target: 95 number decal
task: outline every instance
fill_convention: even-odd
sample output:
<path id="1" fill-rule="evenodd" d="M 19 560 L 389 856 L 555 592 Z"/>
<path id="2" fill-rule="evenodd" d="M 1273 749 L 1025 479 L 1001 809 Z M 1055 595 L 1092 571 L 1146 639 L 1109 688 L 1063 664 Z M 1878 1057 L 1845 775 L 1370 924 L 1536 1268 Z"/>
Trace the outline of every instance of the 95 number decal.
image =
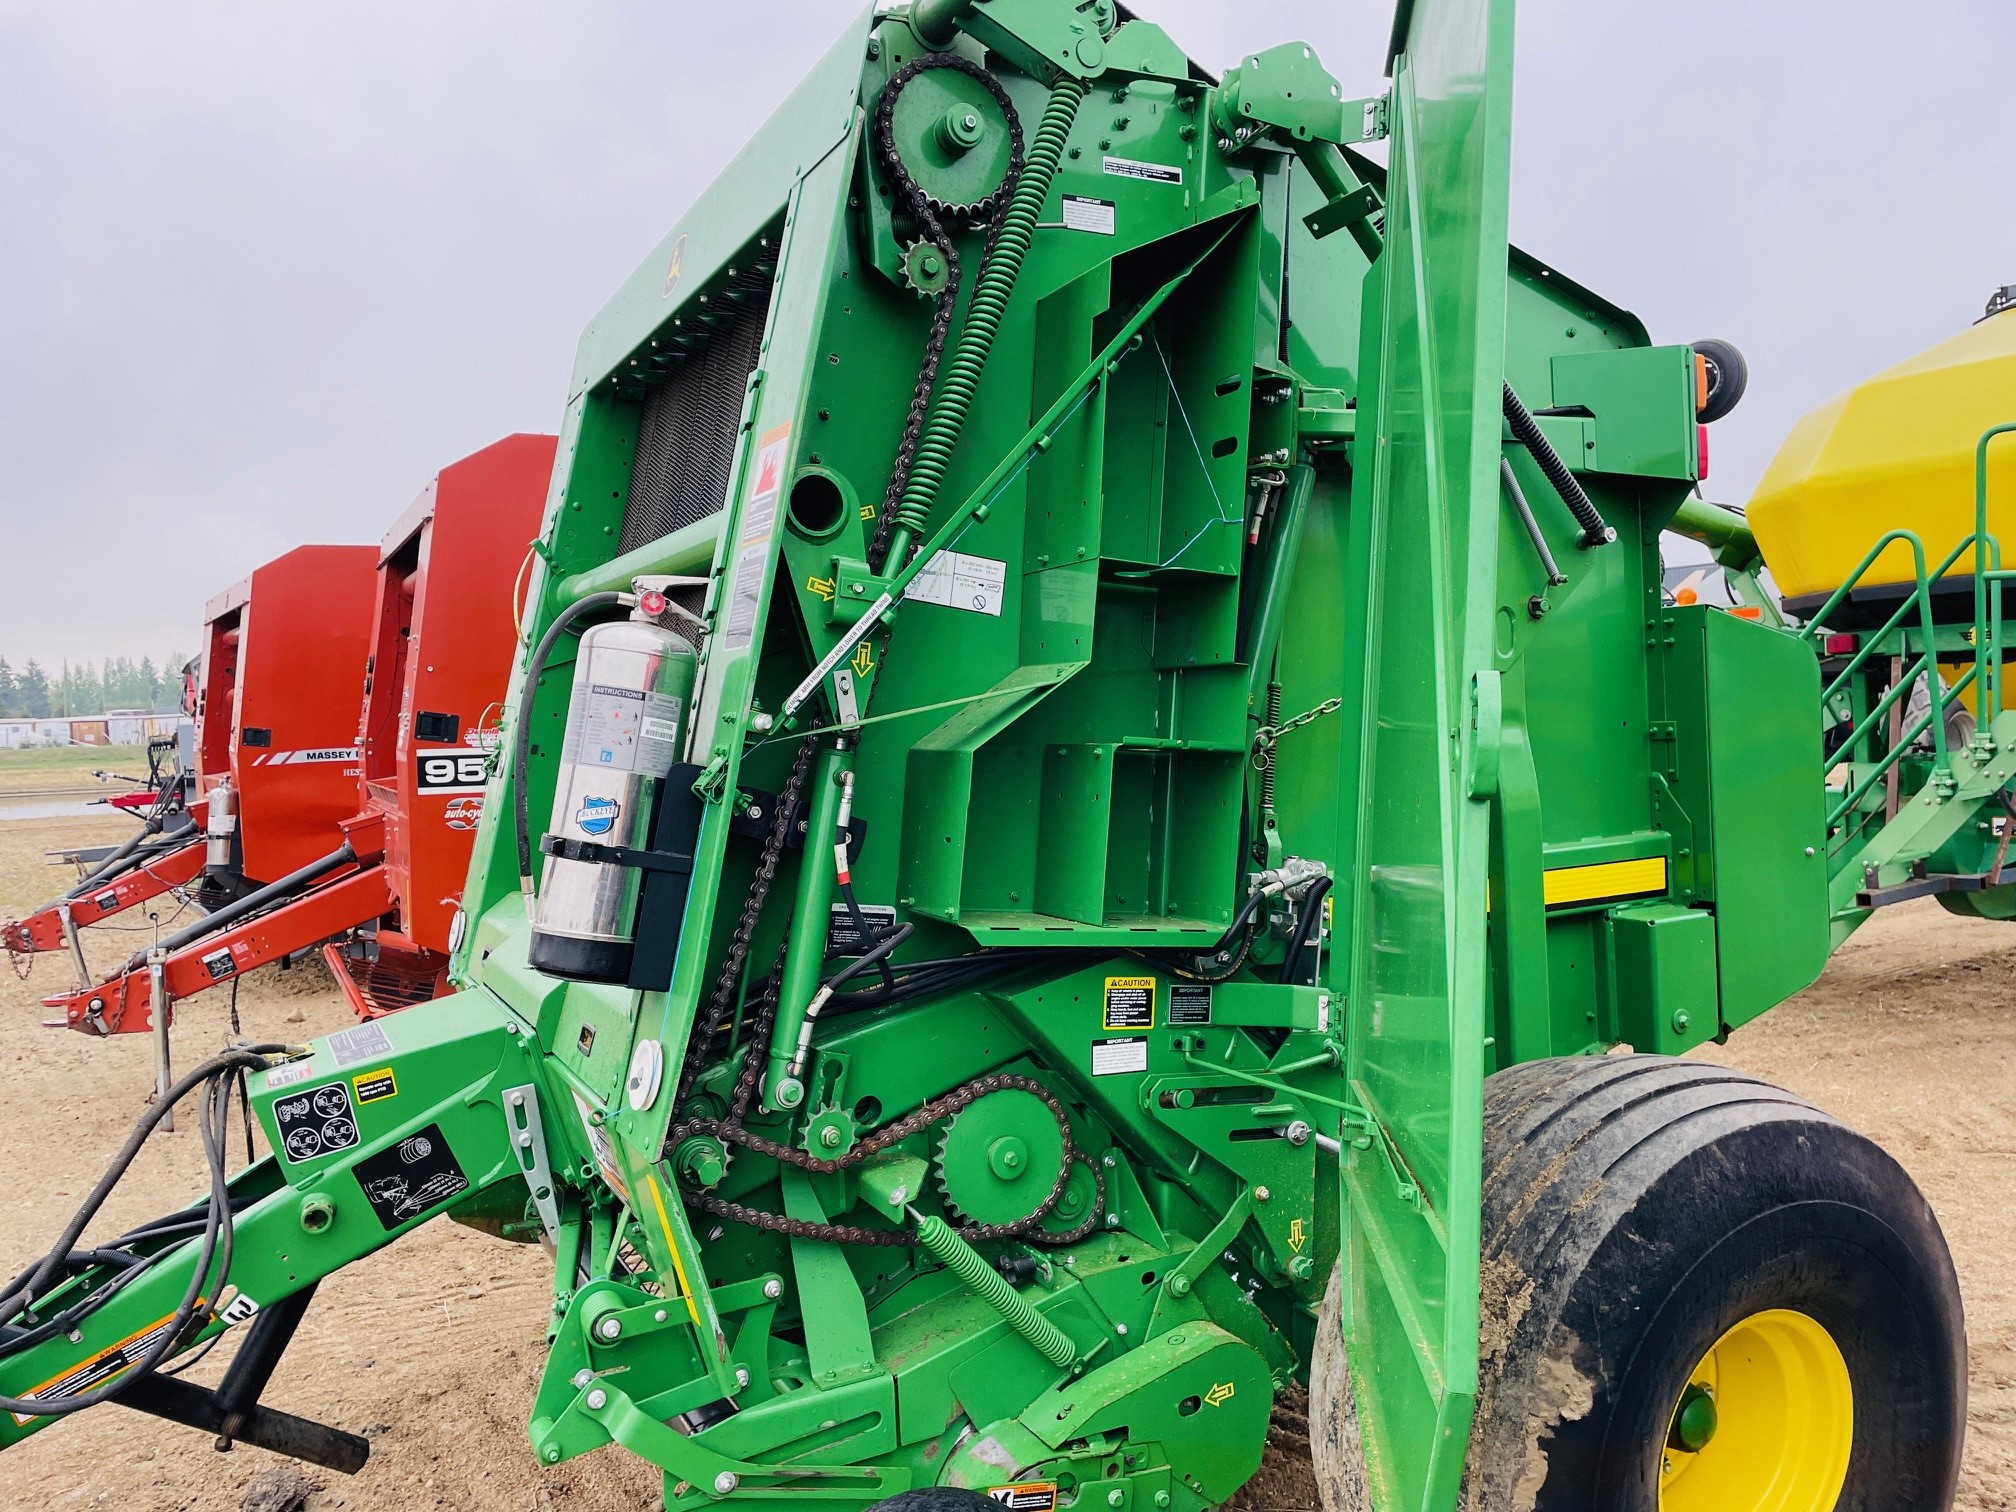
<path id="1" fill-rule="evenodd" d="M 488 774 L 486 752 L 471 749 L 424 750 L 417 755 L 417 787 L 422 796 L 481 793 L 486 786 Z"/>

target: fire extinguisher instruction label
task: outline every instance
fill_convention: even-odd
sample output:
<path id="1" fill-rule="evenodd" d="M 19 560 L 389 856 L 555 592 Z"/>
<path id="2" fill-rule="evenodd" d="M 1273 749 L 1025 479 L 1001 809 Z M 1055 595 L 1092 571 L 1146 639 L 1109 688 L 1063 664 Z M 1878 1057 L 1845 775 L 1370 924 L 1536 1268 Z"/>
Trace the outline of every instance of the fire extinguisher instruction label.
<path id="1" fill-rule="evenodd" d="M 677 759 L 676 733 L 683 702 L 675 696 L 609 685 L 591 684 L 577 706 L 563 745 L 562 761 L 622 773 L 640 772 L 662 777 Z"/>

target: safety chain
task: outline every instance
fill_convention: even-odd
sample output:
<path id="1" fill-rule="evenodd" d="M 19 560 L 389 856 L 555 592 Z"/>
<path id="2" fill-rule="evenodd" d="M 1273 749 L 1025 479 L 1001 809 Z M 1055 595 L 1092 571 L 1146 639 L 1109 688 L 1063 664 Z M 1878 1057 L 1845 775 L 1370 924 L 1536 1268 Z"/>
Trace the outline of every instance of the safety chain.
<path id="1" fill-rule="evenodd" d="M 840 1157 L 821 1157 L 751 1132 L 742 1126 L 739 1112 L 729 1119 L 691 1118 L 671 1128 L 663 1148 L 667 1154 L 688 1138 L 710 1136 L 814 1174 L 836 1174 L 955 1114 L 986 1095 L 1003 1090 L 1022 1090 L 1044 1101 L 1058 1124 L 1063 1143 L 1058 1175 L 1041 1203 L 1025 1217 L 1006 1223 L 955 1229 L 968 1243 L 1030 1235 L 1033 1241 L 1054 1246 L 1075 1243 L 1101 1225 L 1106 1190 L 1099 1166 L 1074 1148 L 1068 1113 L 1061 1101 L 1041 1082 L 1019 1075 L 999 1073 L 977 1078 L 862 1139 Z M 790 1237 L 869 1246 L 911 1246 L 917 1241 L 909 1228 L 890 1230 L 794 1219 L 682 1188 L 683 1199 L 707 1212 Z M 1031 1234 L 1062 1197 L 1074 1160 L 1092 1170 L 1096 1197 L 1086 1221 L 1068 1231 L 1052 1234 Z M 764 1042 L 752 1038 L 745 1067 L 756 1062 Z M 774 998 L 766 1016 L 774 1017 Z"/>
<path id="2" fill-rule="evenodd" d="M 1253 751 L 1257 763 L 1277 744 L 1281 736 L 1340 710 L 1342 706 L 1342 698 L 1334 697 L 1324 701 L 1313 708 L 1276 726 L 1263 724 L 1255 733 Z"/>
<path id="3" fill-rule="evenodd" d="M 885 86 L 875 116 L 874 141 L 877 160 L 907 208 L 946 261 L 948 280 L 939 294 L 902 438 L 868 553 L 871 570 L 883 571 L 899 504 L 907 484 L 960 292 L 962 275 L 958 251 L 927 197 L 900 159 L 893 136 L 893 110 L 902 90 L 921 73 L 946 68 L 964 73 L 984 86 L 1002 109 L 1010 131 L 1010 160 L 1002 183 L 991 194 L 957 211 L 976 222 L 991 222 L 981 261 L 982 270 L 992 255 L 1000 227 L 999 210 L 1008 202 L 1024 166 L 1024 140 L 1019 118 L 1005 90 L 984 68 L 957 54 L 931 53 L 917 57 L 896 72 Z"/>

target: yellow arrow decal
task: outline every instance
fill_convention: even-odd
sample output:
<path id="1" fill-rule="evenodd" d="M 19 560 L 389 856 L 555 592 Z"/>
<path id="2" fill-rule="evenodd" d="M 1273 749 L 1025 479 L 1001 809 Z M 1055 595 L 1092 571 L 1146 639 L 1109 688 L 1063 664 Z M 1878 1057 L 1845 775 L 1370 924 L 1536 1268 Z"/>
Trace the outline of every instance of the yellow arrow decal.
<path id="1" fill-rule="evenodd" d="M 1225 1382 L 1213 1385 L 1205 1395 L 1204 1399 L 1206 1403 L 1215 1407 L 1232 1397 L 1235 1393 L 1234 1382 Z"/>

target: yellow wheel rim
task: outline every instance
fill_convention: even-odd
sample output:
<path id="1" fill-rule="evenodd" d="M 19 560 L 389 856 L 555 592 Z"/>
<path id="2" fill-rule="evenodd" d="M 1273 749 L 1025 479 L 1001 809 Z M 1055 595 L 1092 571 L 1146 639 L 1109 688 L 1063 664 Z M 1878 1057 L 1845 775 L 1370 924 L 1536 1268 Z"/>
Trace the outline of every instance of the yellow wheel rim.
<path id="1" fill-rule="evenodd" d="M 1674 1407 L 1659 1478 L 1661 1512 L 1833 1512 L 1846 1478 L 1853 1435 L 1853 1393 L 1846 1362 L 1828 1330 L 1804 1313 L 1776 1308 L 1754 1314 L 1727 1330 L 1697 1365 Z"/>

